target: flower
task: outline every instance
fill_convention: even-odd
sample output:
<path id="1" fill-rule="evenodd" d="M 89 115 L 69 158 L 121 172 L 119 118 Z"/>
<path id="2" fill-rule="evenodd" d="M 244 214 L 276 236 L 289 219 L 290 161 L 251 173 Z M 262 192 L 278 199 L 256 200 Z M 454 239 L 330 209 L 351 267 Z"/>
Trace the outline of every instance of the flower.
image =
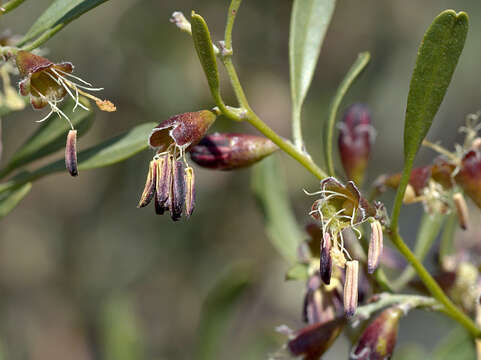
<path id="1" fill-rule="evenodd" d="M 217 116 L 214 112 L 203 110 L 195 112 L 190 112 L 176 115 L 162 122 L 152 130 L 148 140 L 149 146 L 157 152 L 150 163 L 149 170 L 145 186 L 138 205 L 139 209 L 146 206 L 154 199 L 156 213 L 161 215 L 166 211 L 170 211 L 173 221 L 179 220 L 183 214 L 190 218 L 195 206 L 195 178 L 193 169 L 187 163 L 185 154 L 200 141 Z"/>
<path id="2" fill-rule="evenodd" d="M 391 358 L 396 343 L 399 320 L 404 313 L 404 311 L 399 307 L 392 307 L 385 310 L 373 321 L 372 321 L 364 331 L 361 336 L 356 347 L 352 351 L 349 358 L 351 360 L 381 360 Z"/>
<path id="3" fill-rule="evenodd" d="M 375 130 L 371 124 L 371 116 L 368 108 L 361 104 L 354 104 L 346 110 L 343 120 L 338 124 L 340 131 L 338 141 L 338 146 L 342 164 L 348 178 L 360 186 L 363 180 L 369 157 L 372 144 L 376 134 Z"/>
<path id="4" fill-rule="evenodd" d="M 259 161 L 268 156 L 278 149 L 276 145 L 271 141 L 264 137 L 246 134 L 224 133 L 215 133 L 205 137 L 196 145 L 191 149 L 190 154 L 192 160 L 200 166 L 212 169 L 221 170 L 231 170 L 249 166 Z"/>
<path id="5" fill-rule="evenodd" d="M 108 100 L 102 100 L 84 91 L 99 91 L 103 88 L 94 88 L 91 84 L 72 74 L 74 68 L 72 63 L 68 62 L 64 62 L 55 64 L 46 58 L 26 51 L 20 50 L 16 56 L 16 64 L 21 76 L 24 78 L 19 82 L 20 93 L 24 96 L 30 96 L 30 102 L 35 109 L 41 109 L 48 105 L 50 106 L 51 110 L 47 116 L 37 122 L 44 121 L 54 112 L 65 118 L 70 123 L 68 116 L 59 109 L 57 105 L 68 94 L 75 100 L 76 104 L 74 110 L 77 106 L 88 110 L 83 104 L 79 102 L 79 96 L 82 95 L 94 100 L 101 110 L 110 112 L 116 110 L 115 106 Z"/>
<path id="6" fill-rule="evenodd" d="M 332 264 L 342 268 L 346 268 L 346 273 L 344 287 L 344 303 L 345 311 L 348 316 L 353 315 L 357 306 L 358 286 L 358 262 L 352 259 L 344 244 L 343 232 L 349 229 L 357 232 L 359 239 L 362 233 L 355 227 L 364 222 L 370 221 L 372 225 L 373 236 L 371 236 L 372 247 L 370 259 L 370 273 L 379 265 L 379 259 L 382 254 L 382 224 L 387 221 L 384 206 L 380 203 L 370 204 L 360 193 L 354 182 L 350 181 L 345 185 L 341 184 L 336 178 L 330 177 L 321 181 L 321 190 L 308 195 L 320 195 L 319 199 L 315 201 L 311 208 L 310 215 L 320 221 L 323 236 L 321 244 L 320 265 L 321 277 L 325 284 L 329 284 Z"/>

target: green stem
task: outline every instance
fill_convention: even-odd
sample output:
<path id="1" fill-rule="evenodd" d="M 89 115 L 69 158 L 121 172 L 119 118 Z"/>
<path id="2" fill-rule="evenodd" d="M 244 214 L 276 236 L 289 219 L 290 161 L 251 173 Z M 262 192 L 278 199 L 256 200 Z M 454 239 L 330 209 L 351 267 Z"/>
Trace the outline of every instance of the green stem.
<path id="1" fill-rule="evenodd" d="M 238 10 L 242 1 L 243 0 L 232 0 L 228 11 L 227 22 L 226 26 L 224 39 L 225 43 L 225 47 L 228 49 L 232 49 L 232 33 L 233 27 Z"/>
<path id="2" fill-rule="evenodd" d="M 222 60 L 228 74 L 232 87 L 237 98 L 240 106 L 244 108 L 249 111 L 251 109 L 248 103 L 247 98 L 240 83 L 239 79 L 233 64 L 230 56 L 224 56 Z"/>
<path id="3" fill-rule="evenodd" d="M 350 87 L 369 62 L 370 58 L 370 54 L 367 51 L 359 54 L 356 60 L 337 89 L 336 95 L 330 105 L 326 136 L 325 150 L 328 172 L 330 176 L 335 176 L 333 157 L 333 145 L 334 127 L 337 114 L 339 108 L 342 100 Z"/>
<path id="4" fill-rule="evenodd" d="M 5 14 L 13 10 L 24 2 L 26 0 L 12 0 L 1 6 L 3 10 L 2 11 L 3 14 Z"/>
<path id="5" fill-rule="evenodd" d="M 414 268 L 422 281 L 433 297 L 439 301 L 444 307 L 444 312 L 467 329 L 473 337 L 481 338 L 481 332 L 470 318 L 456 307 L 443 291 L 434 279 L 403 241 L 397 230 L 390 233 L 391 239 L 394 244 L 401 253 Z"/>
<path id="6" fill-rule="evenodd" d="M 21 43 L 17 45 L 22 46 L 21 50 L 30 51 L 36 49 L 47 41 L 65 26 L 65 24 L 61 23 L 45 32 L 34 41 L 25 45 Z"/>

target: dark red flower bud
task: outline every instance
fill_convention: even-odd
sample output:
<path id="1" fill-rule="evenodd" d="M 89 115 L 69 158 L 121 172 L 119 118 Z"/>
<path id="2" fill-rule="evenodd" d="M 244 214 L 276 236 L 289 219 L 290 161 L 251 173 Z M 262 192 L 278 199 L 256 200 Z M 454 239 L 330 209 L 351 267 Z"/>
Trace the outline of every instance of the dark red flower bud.
<path id="1" fill-rule="evenodd" d="M 182 152 L 187 150 L 198 143 L 204 136 L 208 129 L 216 119 L 216 114 L 207 110 L 184 113 L 172 117 L 162 122 L 154 129 L 149 137 L 149 145 L 159 153 L 167 151 L 172 144 Z"/>
<path id="2" fill-rule="evenodd" d="M 340 334 L 346 322 L 345 318 L 336 318 L 336 319 L 323 323 L 319 323 L 308 326 L 302 329 L 297 332 L 295 338 L 288 342 L 288 348 L 292 355 L 297 356 L 303 355 L 305 359 L 319 359 L 329 348 Z"/>
<path id="3" fill-rule="evenodd" d="M 371 117 L 368 108 L 361 104 L 354 104 L 347 109 L 344 116 L 343 121 L 339 123 L 340 133 L 339 132 L 338 145 L 342 164 L 348 178 L 360 186 L 363 180 L 369 157 L 372 143 L 374 142 L 375 131 L 371 124 Z"/>
<path id="4" fill-rule="evenodd" d="M 392 307 L 385 310 L 373 321 L 367 327 L 362 334 L 355 349 L 351 353 L 350 360 L 380 360 L 389 359 L 392 355 L 396 343 L 399 320 L 403 314 L 403 310 L 398 307 Z"/>
<path id="5" fill-rule="evenodd" d="M 71 176 L 78 176 L 77 155 L 77 130 L 70 130 L 67 137 L 65 152 L 65 161 L 66 167 Z"/>
<path id="6" fill-rule="evenodd" d="M 170 210 L 171 214 L 172 220 L 177 221 L 181 218 L 185 202 L 185 179 L 184 175 L 185 173 L 185 169 L 184 164 L 182 160 L 179 160 L 174 163 L 172 183 L 172 189 L 170 198 L 171 202 Z"/>
<path id="7" fill-rule="evenodd" d="M 323 282 L 328 285 L 330 282 L 332 271 L 331 240 L 330 234 L 326 232 L 323 237 L 321 244 L 320 263 L 320 276 Z"/>
<path id="8" fill-rule="evenodd" d="M 481 153 L 477 150 L 470 150 L 463 156 L 461 164 L 459 170 L 455 176 L 455 181 L 462 187 L 464 191 L 473 201 L 481 209 Z"/>
<path id="9" fill-rule="evenodd" d="M 413 195 L 418 196 L 422 194 L 423 190 L 427 185 L 432 173 L 432 166 L 424 166 L 415 168 L 411 172 L 410 177 L 409 184 L 414 192 Z M 384 176 L 380 178 L 376 182 L 376 186 L 379 188 L 383 186 L 387 186 L 394 189 L 398 187 L 400 182 L 401 177 L 401 173 L 397 173 L 389 176 Z"/>
<path id="10" fill-rule="evenodd" d="M 231 170 L 249 166 L 259 161 L 265 157 L 271 154 L 278 149 L 274 143 L 265 137 L 245 134 L 225 133 L 216 133 L 207 136 L 201 140 L 199 144 L 193 147 L 190 152 L 192 160 L 203 167 L 220 170 Z"/>

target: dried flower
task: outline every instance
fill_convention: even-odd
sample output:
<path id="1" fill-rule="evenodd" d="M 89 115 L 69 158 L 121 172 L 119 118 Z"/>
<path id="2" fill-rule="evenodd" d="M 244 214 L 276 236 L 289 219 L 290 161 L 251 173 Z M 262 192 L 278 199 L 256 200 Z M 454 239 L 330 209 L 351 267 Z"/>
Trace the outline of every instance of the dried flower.
<path id="1" fill-rule="evenodd" d="M 231 170 L 249 166 L 259 161 L 265 157 L 271 154 L 279 148 L 271 141 L 264 137 L 246 134 L 224 133 L 215 133 L 205 137 L 195 146 L 191 149 L 190 154 L 192 160 L 199 165 L 203 167 L 220 170 Z"/>
<path id="2" fill-rule="evenodd" d="M 149 144 L 156 152 L 153 160 L 151 161 L 145 187 L 138 205 L 139 208 L 148 205 L 155 196 L 155 212 L 161 215 L 166 211 L 170 211 L 171 216 L 174 221 L 179 220 L 184 213 L 189 218 L 194 210 L 195 202 L 195 178 L 193 169 L 187 163 L 185 155 L 191 148 L 199 142 L 216 118 L 216 114 L 207 110 L 176 115 L 164 121 L 154 128 L 148 140 Z"/>
<path id="3" fill-rule="evenodd" d="M 330 282 L 332 271 L 331 240 L 330 234 L 326 232 L 323 237 L 321 244 L 320 263 L 320 274 L 321 278 L 326 285 L 330 284 Z"/>
<path id="4" fill-rule="evenodd" d="M 348 178 L 360 186 L 363 180 L 369 157 L 372 143 L 375 137 L 375 131 L 371 124 L 371 117 L 368 108 L 361 104 L 354 104 L 347 109 L 344 116 L 343 121 L 339 123 L 340 133 L 339 132 L 338 145 L 342 164 Z"/>
<path id="5" fill-rule="evenodd" d="M 351 353 L 349 360 L 382 360 L 391 358 L 397 339 L 398 326 L 400 317 L 404 314 L 403 310 L 398 307 L 392 307 L 385 310 L 373 321 L 369 325 L 362 334 L 357 345 Z"/>
<path id="6" fill-rule="evenodd" d="M 455 193 L 453 196 L 453 201 L 455 205 L 457 213 L 460 226 L 463 230 L 466 230 L 468 226 L 469 218 L 469 214 L 467 205 L 465 200 L 462 194 L 460 193 Z"/>
<path id="7" fill-rule="evenodd" d="M 103 88 L 95 88 L 89 83 L 72 74 L 73 70 L 73 66 L 71 62 L 54 63 L 44 57 L 28 52 L 20 50 L 16 56 L 16 63 L 21 76 L 23 77 L 19 84 L 21 96 L 30 96 L 30 102 L 34 108 L 39 109 L 49 105 L 51 110 L 47 116 L 37 122 L 44 121 L 54 112 L 65 118 L 70 123 L 68 116 L 59 109 L 57 105 L 68 94 L 75 100 L 76 104 L 74 110 L 77 106 L 88 110 L 79 100 L 79 96 L 82 95 L 94 100 L 101 110 L 110 112 L 116 110 L 115 106 L 108 100 L 102 100 L 84 91 L 99 91 Z"/>
<path id="8" fill-rule="evenodd" d="M 350 317 L 354 315 L 356 311 L 358 303 L 358 292 L 359 270 L 359 264 L 357 260 L 356 260 L 346 262 L 346 270 L 344 288 L 344 310 L 347 317 Z"/>

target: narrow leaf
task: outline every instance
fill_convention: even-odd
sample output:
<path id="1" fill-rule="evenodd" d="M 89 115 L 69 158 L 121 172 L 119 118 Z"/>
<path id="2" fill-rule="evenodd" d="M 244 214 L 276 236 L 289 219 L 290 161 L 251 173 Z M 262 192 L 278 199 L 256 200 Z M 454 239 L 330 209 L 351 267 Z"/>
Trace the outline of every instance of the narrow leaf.
<path id="1" fill-rule="evenodd" d="M 276 156 L 272 156 L 265 159 L 260 163 L 253 167 L 252 180 L 252 186 L 254 193 L 263 212 L 267 234 L 273 245 L 284 258 L 290 263 L 294 263 L 297 258 L 297 251 L 299 243 L 305 238 L 296 221 L 289 204 L 287 191 L 285 181 L 279 167 L 279 161 Z"/>
<path id="2" fill-rule="evenodd" d="M 54 0 L 50 5 L 30 28 L 17 46 L 21 46 L 34 39 L 48 32 L 57 32 L 63 28 L 66 25 L 86 12 L 107 1 L 108 0 Z"/>
<path id="3" fill-rule="evenodd" d="M 359 54 L 356 60 L 351 67 L 338 88 L 329 108 L 329 115 L 327 125 L 326 138 L 325 143 L 326 147 L 325 151 L 327 167 L 328 167 L 328 172 L 330 176 L 335 176 L 332 151 L 333 153 L 333 141 L 335 122 L 338 110 L 344 97 L 351 86 L 368 64 L 370 60 L 370 52 L 364 52 Z"/>
<path id="4" fill-rule="evenodd" d="M 10 213 L 21 201 L 29 192 L 31 189 L 32 185 L 31 183 L 27 183 L 17 189 L 8 192 L 0 196 L 0 219 L 1 219 Z"/>
<path id="5" fill-rule="evenodd" d="M 152 130 L 158 123 L 145 123 L 135 127 L 124 133 L 83 151 L 78 154 L 78 170 L 85 170 L 109 166 L 127 159 L 144 150 L 149 146 L 147 140 Z M 57 172 L 65 171 L 65 162 L 63 158 L 58 160 L 32 172 L 27 172 L 21 173 L 8 182 L 0 183 L 0 193 L 14 189 L 26 183 Z"/>
<path id="6" fill-rule="evenodd" d="M 2 170 L 2 173 L 9 172 L 21 166 L 25 165 L 45 156 L 55 152 L 64 147 L 67 134 L 70 129 L 70 126 L 67 121 L 56 114 L 52 114 L 38 129 L 13 155 L 5 170 Z M 73 125 L 78 132 L 78 136 L 81 136 L 88 131 L 93 122 L 94 114 L 89 105 L 89 103 L 85 98 L 81 98 L 80 102 L 91 110 L 88 111 L 81 109 L 72 112 L 75 105 L 74 101 L 70 99 L 61 107 L 61 110 L 68 115 Z"/>
<path id="7" fill-rule="evenodd" d="M 291 92 L 293 111 L 293 120 L 294 138 L 300 140 L 300 116 L 303 103 L 309 89 L 318 59 L 321 47 L 329 24 L 335 7 L 336 0 L 294 0 L 293 4 L 290 27 L 289 44 L 290 77 L 291 81 Z"/>
<path id="8" fill-rule="evenodd" d="M 464 45 L 468 29 L 468 16 L 463 11 L 457 14 L 452 10 L 446 10 L 437 16 L 425 34 L 419 49 L 416 63 L 411 80 L 407 103 L 404 134 L 404 152 L 406 162 L 412 162 L 420 146 L 428 131 L 445 95 Z"/>
<path id="9" fill-rule="evenodd" d="M 241 262 L 229 266 L 223 273 L 209 293 L 203 305 L 200 322 L 198 330 L 198 342 L 196 358 L 203 360 L 220 358 L 219 355 L 224 337 L 234 313 L 237 305 L 241 297 L 252 283 L 251 279 L 252 275 L 251 266 L 247 263 Z"/>
<path id="10" fill-rule="evenodd" d="M 191 21 L 192 31 L 192 36 L 195 48 L 204 71 L 212 94 L 217 103 L 222 102 L 220 92 L 219 77 L 216 58 L 209 30 L 205 20 L 199 15 L 192 11 Z"/>

